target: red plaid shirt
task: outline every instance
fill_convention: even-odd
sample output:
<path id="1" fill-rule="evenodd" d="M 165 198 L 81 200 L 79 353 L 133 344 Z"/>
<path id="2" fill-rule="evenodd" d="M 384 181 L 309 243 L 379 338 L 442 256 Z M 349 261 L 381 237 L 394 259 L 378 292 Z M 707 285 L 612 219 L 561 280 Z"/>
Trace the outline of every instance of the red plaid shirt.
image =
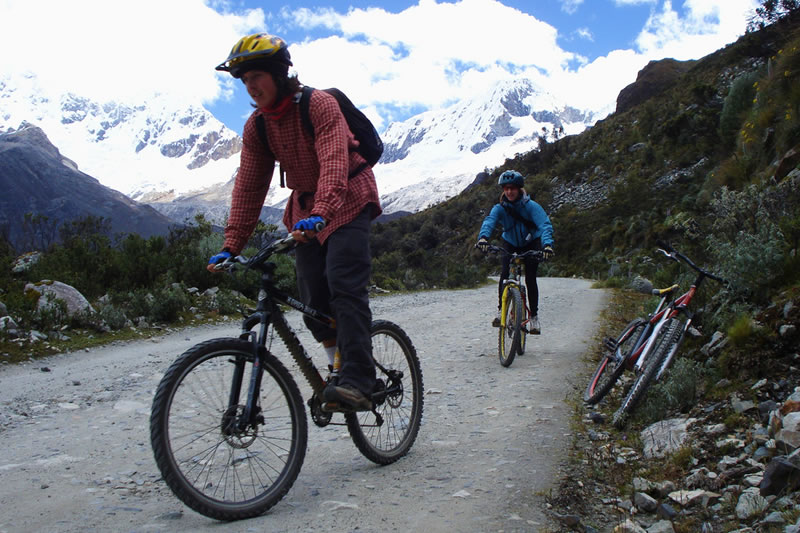
<path id="1" fill-rule="evenodd" d="M 321 216 L 328 224 L 317 236 L 321 243 L 336 229 L 350 222 L 368 205 L 372 205 L 372 218 L 378 217 L 381 211 L 376 183 L 371 167 L 366 167 L 357 175 L 348 180 L 349 173 L 366 161 L 354 150 L 358 145 L 345 120 L 334 97 L 320 90 L 314 90 L 310 96 L 309 115 L 316 134 L 313 140 L 303 126 L 298 105 L 293 104 L 287 113 L 277 120 L 264 116 L 270 148 L 286 174 L 286 185 L 293 190 L 288 200 L 283 217 L 283 224 L 290 229 L 301 219 L 314 215 Z M 262 111 L 256 109 L 244 126 L 240 167 L 235 181 L 229 218 L 225 231 L 225 247 L 235 254 L 240 253 L 255 228 L 274 173 L 275 162 L 265 149 L 257 133 L 254 117 Z"/>

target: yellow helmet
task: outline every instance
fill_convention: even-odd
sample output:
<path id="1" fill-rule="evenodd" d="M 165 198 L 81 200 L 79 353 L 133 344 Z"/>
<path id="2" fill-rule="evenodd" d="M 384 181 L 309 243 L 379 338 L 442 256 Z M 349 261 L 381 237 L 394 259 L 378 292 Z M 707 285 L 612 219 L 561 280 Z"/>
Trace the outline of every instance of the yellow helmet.
<path id="1" fill-rule="evenodd" d="M 270 64 L 278 64 L 288 69 L 292 64 L 287 44 L 281 38 L 264 33 L 259 33 L 242 37 L 232 48 L 227 59 L 215 68 L 216 70 L 229 72 L 233 77 L 238 78 L 248 70 Z"/>

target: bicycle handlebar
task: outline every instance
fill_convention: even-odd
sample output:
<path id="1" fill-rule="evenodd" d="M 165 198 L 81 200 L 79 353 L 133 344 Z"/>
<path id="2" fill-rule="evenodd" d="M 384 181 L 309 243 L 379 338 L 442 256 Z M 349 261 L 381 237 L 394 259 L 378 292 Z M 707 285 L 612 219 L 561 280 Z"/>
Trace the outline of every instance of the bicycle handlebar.
<path id="1" fill-rule="evenodd" d="M 277 253 L 286 253 L 292 249 L 297 245 L 297 241 L 290 234 L 285 237 L 274 241 L 261 249 L 251 258 L 241 255 L 229 258 L 213 267 L 215 271 L 232 271 L 236 269 L 237 265 L 241 265 L 247 268 L 256 268 L 265 262 L 271 256 Z"/>
<path id="2" fill-rule="evenodd" d="M 660 248 L 657 250 L 678 263 L 680 259 L 699 273 L 722 284 L 727 286 L 729 284 L 727 280 L 708 271 L 696 265 L 693 261 L 664 241 L 659 240 L 655 242 Z"/>
<path id="3" fill-rule="evenodd" d="M 540 262 L 544 262 L 545 260 L 544 252 L 540 250 L 529 250 L 525 252 L 519 253 L 514 252 L 510 252 L 501 247 L 494 245 L 488 245 L 487 251 L 493 253 L 501 253 L 513 257 L 519 258 L 532 257 L 536 259 Z"/>

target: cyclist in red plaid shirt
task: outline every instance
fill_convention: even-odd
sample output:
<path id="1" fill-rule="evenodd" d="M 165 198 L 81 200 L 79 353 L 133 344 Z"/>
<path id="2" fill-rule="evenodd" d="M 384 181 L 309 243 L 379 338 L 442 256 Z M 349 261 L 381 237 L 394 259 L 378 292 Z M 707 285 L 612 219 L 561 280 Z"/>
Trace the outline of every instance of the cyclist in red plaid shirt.
<path id="1" fill-rule="evenodd" d="M 256 107 L 244 126 L 240 168 L 235 182 L 223 250 L 210 259 L 209 264 L 215 264 L 241 251 L 255 228 L 278 160 L 291 192 L 283 217 L 283 223 L 300 243 L 296 249 L 297 282 L 301 300 L 312 307 L 332 315 L 336 320 L 336 329 L 332 330 L 310 319 L 305 320 L 314 337 L 326 348 L 332 368 L 336 350 L 342 355 L 338 378 L 326 387 L 322 399 L 342 403 L 359 410 L 371 409 L 370 397 L 375 383 L 375 368 L 371 353 L 371 316 L 368 294 L 371 260 L 369 249 L 370 222 L 382 212 L 373 171 L 355 149 L 358 145 L 345 120 L 334 97 L 322 91 L 313 90 L 309 103 L 309 114 L 315 133 L 313 137 L 303 128 L 298 102 L 302 87 L 296 75 L 289 76 L 288 71 L 292 64 L 286 43 L 280 38 L 261 33 L 244 37 L 234 46 L 225 62 L 217 67 L 243 82 Z M 255 124 L 257 115 L 264 116 L 269 149 L 261 141 Z"/>

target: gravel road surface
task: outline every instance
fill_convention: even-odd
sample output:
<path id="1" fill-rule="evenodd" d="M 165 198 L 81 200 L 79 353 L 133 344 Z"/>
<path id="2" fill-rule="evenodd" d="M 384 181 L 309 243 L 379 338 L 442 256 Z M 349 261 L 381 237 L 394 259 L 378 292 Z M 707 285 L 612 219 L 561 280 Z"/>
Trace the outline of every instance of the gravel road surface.
<path id="1" fill-rule="evenodd" d="M 174 331 L 160 337 L 60 355 L 21 365 L 0 367 L 0 532 L 352 532 L 423 531 L 427 533 L 465 531 L 546 531 L 556 529 L 544 510 L 544 496 L 555 487 L 569 444 L 570 399 L 579 394 L 588 370 L 583 356 L 593 339 L 596 317 L 606 303 L 606 294 L 583 279 L 541 278 L 540 336 L 529 336 L 526 354 L 504 369 L 497 359 L 497 330 L 490 327 L 496 306 L 496 287 L 493 283 L 477 289 L 377 296 L 372 300 L 373 316 L 401 324 L 416 346 L 422 365 L 425 389 L 424 416 L 418 439 L 408 455 L 393 465 L 378 467 L 359 454 L 343 425 L 319 428 L 310 421 L 307 457 L 296 483 L 283 500 L 260 518 L 225 524 L 197 514 L 178 501 L 160 479 L 149 443 L 149 411 L 154 391 L 169 363 L 190 346 L 210 338 L 237 335 L 238 321 Z M 326 364 L 325 354 L 305 331 L 298 314 L 288 317 L 316 362 Z M 281 346 L 273 350 L 294 373 L 306 399 L 310 390 Z"/>

